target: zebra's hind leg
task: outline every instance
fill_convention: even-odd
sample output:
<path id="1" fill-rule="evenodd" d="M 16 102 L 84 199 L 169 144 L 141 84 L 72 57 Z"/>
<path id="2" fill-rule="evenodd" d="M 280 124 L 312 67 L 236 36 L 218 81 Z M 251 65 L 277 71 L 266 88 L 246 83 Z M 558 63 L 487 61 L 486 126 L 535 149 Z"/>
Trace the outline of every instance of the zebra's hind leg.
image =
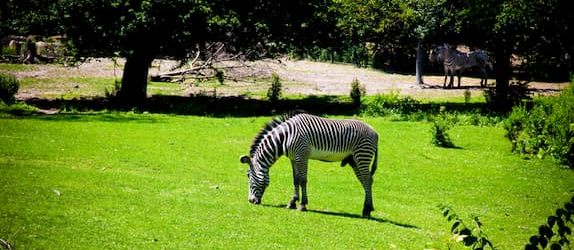
<path id="1" fill-rule="evenodd" d="M 369 170 L 369 166 L 372 159 L 367 159 L 369 160 L 365 160 L 359 161 L 355 160 L 354 165 L 352 164 L 355 174 L 361 183 L 364 189 L 365 193 L 365 199 L 362 214 L 362 216 L 367 218 L 370 217 L 371 212 L 374 211 L 374 208 L 372 200 L 372 184 L 373 180 Z"/>
<path id="2" fill-rule="evenodd" d="M 298 209 L 300 211 L 307 211 L 306 206 L 308 204 L 308 200 L 306 190 L 306 186 L 307 182 L 306 171 L 304 175 L 300 175 L 299 182 L 299 183 L 301 187 L 301 197 L 302 195 L 300 206 Z"/>

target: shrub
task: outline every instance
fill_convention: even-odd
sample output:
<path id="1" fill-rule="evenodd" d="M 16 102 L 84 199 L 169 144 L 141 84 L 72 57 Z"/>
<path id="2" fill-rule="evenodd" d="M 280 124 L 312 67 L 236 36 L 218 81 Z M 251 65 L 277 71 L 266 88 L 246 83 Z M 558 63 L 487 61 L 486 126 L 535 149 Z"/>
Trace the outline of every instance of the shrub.
<path id="1" fill-rule="evenodd" d="M 570 84 L 558 97 L 550 97 L 540 98 L 534 101 L 532 109 L 528 111 L 523 106 L 515 107 L 510 115 L 506 120 L 504 126 L 507 132 L 507 138 L 513 143 L 513 151 L 524 154 L 531 155 L 535 155 L 540 158 L 549 155 L 561 163 L 574 168 L 574 85 Z"/>
<path id="2" fill-rule="evenodd" d="M 442 113 L 436 117 L 433 122 L 433 126 L 431 127 L 432 137 L 432 143 L 437 146 L 442 147 L 450 148 L 455 147 L 451 140 L 447 132 L 451 128 L 454 123 L 451 119 Z"/>
<path id="3" fill-rule="evenodd" d="M 11 104 L 15 102 L 15 95 L 18 91 L 19 87 L 19 82 L 14 75 L 4 74 L 0 74 L 0 101 L 2 101 L 8 104 Z"/>
<path id="4" fill-rule="evenodd" d="M 351 87 L 350 96 L 355 106 L 360 106 L 361 104 L 361 98 L 366 95 L 366 90 L 365 86 L 361 84 L 357 78 L 355 78 L 351 83 Z"/>
<path id="5" fill-rule="evenodd" d="M 505 120 L 503 125 L 506 131 L 506 138 L 510 140 L 512 145 L 512 152 L 516 152 L 517 148 L 518 140 L 519 136 L 523 129 L 525 121 L 528 115 L 528 113 L 524 105 L 516 106 L 511 113 L 507 119 Z"/>
<path id="6" fill-rule="evenodd" d="M 0 102 L 0 118 L 4 114 L 8 114 L 18 116 L 23 116 L 35 114 L 38 112 L 38 108 L 35 107 L 27 104 L 23 102 L 19 102 L 11 105 L 3 104 L 5 103 Z"/>
<path id="7" fill-rule="evenodd" d="M 401 97 L 397 91 L 392 91 L 388 94 L 380 94 L 376 96 L 372 100 L 364 104 L 362 108 L 362 113 L 366 115 L 373 116 L 382 116 L 395 114 L 404 115 L 410 115 L 419 111 L 420 111 L 420 102 L 410 97 Z"/>
<path id="8" fill-rule="evenodd" d="M 282 92 L 282 86 L 280 78 L 278 74 L 274 73 L 272 75 L 272 82 L 270 88 L 268 89 L 267 96 L 271 102 L 275 102 L 279 100 L 281 96 Z"/>

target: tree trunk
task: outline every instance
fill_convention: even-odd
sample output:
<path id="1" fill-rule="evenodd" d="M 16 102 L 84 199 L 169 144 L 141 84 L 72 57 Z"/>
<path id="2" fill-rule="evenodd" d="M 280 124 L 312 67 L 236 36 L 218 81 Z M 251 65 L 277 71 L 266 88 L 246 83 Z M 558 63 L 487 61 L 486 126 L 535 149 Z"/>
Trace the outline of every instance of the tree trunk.
<path id="1" fill-rule="evenodd" d="M 423 73 L 423 65 L 425 54 L 425 52 L 423 48 L 422 43 L 420 40 L 417 45 L 416 64 L 416 83 L 421 85 L 424 84 L 422 77 Z"/>
<path id="2" fill-rule="evenodd" d="M 122 102 L 131 105 L 141 104 L 147 98 L 147 86 L 149 69 L 153 60 L 153 56 L 147 55 L 139 55 L 135 54 L 127 57 L 123 72 L 121 88 L 118 94 L 118 96 Z"/>
<path id="3" fill-rule="evenodd" d="M 511 74 L 511 66 L 510 64 L 511 52 L 506 40 L 505 39 L 501 39 L 496 42 L 495 55 L 495 60 L 494 69 L 496 73 L 495 106 L 502 110 L 509 109 L 511 105 L 509 102 L 509 82 Z"/>

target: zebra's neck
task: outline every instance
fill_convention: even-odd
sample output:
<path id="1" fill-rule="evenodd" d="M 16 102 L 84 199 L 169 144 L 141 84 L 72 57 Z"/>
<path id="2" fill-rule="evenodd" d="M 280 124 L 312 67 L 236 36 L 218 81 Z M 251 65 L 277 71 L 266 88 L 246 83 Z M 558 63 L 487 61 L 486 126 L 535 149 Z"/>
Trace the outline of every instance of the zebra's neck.
<path id="1" fill-rule="evenodd" d="M 278 158 L 282 156 L 285 152 L 284 148 L 285 132 L 278 128 L 274 128 L 273 130 L 268 132 L 262 139 L 259 143 L 257 150 L 254 153 L 252 157 L 258 162 L 259 162 L 261 167 L 269 168 L 273 164 L 277 161 Z"/>

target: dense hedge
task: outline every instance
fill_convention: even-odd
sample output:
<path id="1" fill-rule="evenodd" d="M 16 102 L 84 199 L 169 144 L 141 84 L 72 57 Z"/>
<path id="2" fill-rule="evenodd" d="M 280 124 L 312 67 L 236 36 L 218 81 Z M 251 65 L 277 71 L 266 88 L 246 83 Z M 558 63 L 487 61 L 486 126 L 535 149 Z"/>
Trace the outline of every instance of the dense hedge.
<path id="1" fill-rule="evenodd" d="M 507 131 L 507 138 L 511 140 L 515 152 L 528 155 L 535 155 L 541 158 L 545 156 L 550 155 L 561 163 L 574 168 L 574 85 L 572 82 L 558 97 L 544 97 L 536 99 L 530 109 L 524 106 L 516 106 L 506 121 L 504 126 Z"/>

